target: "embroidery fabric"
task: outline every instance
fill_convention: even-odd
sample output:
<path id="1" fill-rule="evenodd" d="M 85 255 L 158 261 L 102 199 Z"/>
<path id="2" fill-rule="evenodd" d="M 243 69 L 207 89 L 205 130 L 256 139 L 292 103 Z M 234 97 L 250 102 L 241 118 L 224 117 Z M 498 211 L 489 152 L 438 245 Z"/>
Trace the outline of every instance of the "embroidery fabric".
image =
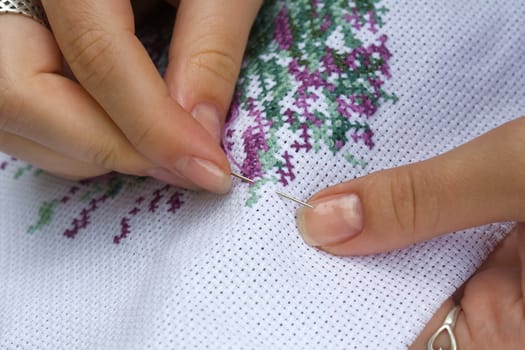
<path id="1" fill-rule="evenodd" d="M 241 147 L 245 154 L 242 161 L 230 156 L 231 161 L 245 176 L 258 181 L 252 188 L 247 204 L 252 207 L 259 198 L 257 193 L 264 184 L 270 181 L 286 186 L 296 178 L 294 159 L 311 151 L 318 152 L 326 146 L 333 154 L 343 152 L 347 161 L 365 168 L 367 161 L 363 158 L 357 159 L 345 145 L 351 140 L 356 143 L 361 141 L 370 149 L 374 147 L 373 132 L 367 120 L 373 116 L 382 102 L 389 100 L 396 101 L 397 97 L 382 90 L 385 80 L 391 77 L 389 65 L 391 54 L 386 45 L 387 36 L 378 30 L 383 24 L 382 16 L 388 10 L 374 0 L 354 1 L 342 8 L 331 2 L 299 1 L 290 6 L 281 1 L 267 2 L 262 12 L 273 14 L 271 23 L 266 16 L 261 16 L 255 25 L 236 94 L 230 113 L 230 122 L 225 128 L 223 137 L 226 151 L 231 152 L 235 146 Z M 247 117 L 254 120 L 244 129 L 239 130 L 235 120 L 239 115 L 239 109 L 248 111 Z M 329 40 L 336 36 L 343 36 L 344 46 L 337 40 Z M 242 146 L 232 141 L 235 136 L 242 139 Z M 273 88 L 278 81 L 279 87 Z"/>
<path id="2" fill-rule="evenodd" d="M 286 193 L 305 199 L 323 187 L 375 171 L 425 159 L 450 149 L 524 113 L 525 107 L 525 66 L 521 63 L 525 53 L 525 4 L 519 1 L 444 1 L 438 2 L 388 1 L 266 1 L 254 28 L 223 141 L 234 167 L 258 179 L 253 187 L 236 181 L 232 193 L 223 197 L 180 190 L 150 179 L 113 175 L 89 181 L 69 182 L 51 176 L 6 155 L 0 155 L 0 348 L 77 349 L 109 348 L 114 349 L 360 349 L 375 348 L 406 349 L 442 302 L 462 284 L 513 225 L 506 223 L 494 224 L 448 235 L 395 252 L 366 257 L 338 258 L 306 246 L 299 237 L 294 218 L 295 204 L 278 199 L 274 190 L 286 187 Z M 141 34 L 162 72 L 166 59 L 167 31 L 147 30 Z"/>

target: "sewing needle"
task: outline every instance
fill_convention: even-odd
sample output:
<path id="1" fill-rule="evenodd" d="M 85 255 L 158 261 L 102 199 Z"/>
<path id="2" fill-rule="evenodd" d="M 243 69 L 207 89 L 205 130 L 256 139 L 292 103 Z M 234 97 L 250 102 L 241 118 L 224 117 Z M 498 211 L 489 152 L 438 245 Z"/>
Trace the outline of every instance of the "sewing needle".
<path id="1" fill-rule="evenodd" d="M 240 179 L 246 182 L 252 183 L 256 182 L 255 181 L 240 174 L 233 172 L 231 172 L 231 175 Z"/>
<path id="2" fill-rule="evenodd" d="M 282 192 L 278 191 L 275 192 L 278 194 L 278 195 L 290 200 L 291 200 L 299 204 L 313 209 L 314 207 L 308 203 L 293 197 Z"/>
<path id="3" fill-rule="evenodd" d="M 293 201 L 304 206 L 311 208 L 313 208 L 313 206 L 299 199 L 293 197 L 282 192 L 278 191 L 275 192 L 280 196 Z M 254 183 L 255 181 L 240 174 L 239 173 L 231 172 L 231 175 L 240 179 L 245 182 Z"/>

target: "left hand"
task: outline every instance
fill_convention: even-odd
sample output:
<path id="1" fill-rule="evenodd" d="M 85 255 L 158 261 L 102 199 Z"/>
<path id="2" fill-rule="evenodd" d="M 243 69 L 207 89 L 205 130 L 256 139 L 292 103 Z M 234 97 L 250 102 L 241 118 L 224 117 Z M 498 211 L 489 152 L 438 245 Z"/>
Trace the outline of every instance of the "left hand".
<path id="1" fill-rule="evenodd" d="M 249 32 L 262 0 L 231 0 L 219 2 L 181 0 L 178 9 L 166 80 L 162 80 L 143 47 L 134 34 L 134 17 L 129 0 L 63 1 L 41 0 L 53 32 L 27 17 L 15 14 L 2 15 L 0 21 L 0 150 L 60 176 L 77 179 L 99 175 L 112 171 L 142 176 L 149 175 L 169 183 L 190 188 L 197 187 L 224 194 L 231 186 L 230 169 L 227 159 L 219 144 L 221 132 L 239 71 Z M 72 79 L 63 66 L 68 64 L 77 80 Z"/>
<path id="2" fill-rule="evenodd" d="M 169 62 L 166 73 L 165 78 L 170 94 L 186 111 L 190 111 L 193 115 L 218 142 L 220 142 L 223 127 L 237 80 L 250 30 L 263 0 L 236 0 L 220 1 L 198 0 L 168 0 L 173 6 L 178 6 L 176 19 L 170 49 Z"/>

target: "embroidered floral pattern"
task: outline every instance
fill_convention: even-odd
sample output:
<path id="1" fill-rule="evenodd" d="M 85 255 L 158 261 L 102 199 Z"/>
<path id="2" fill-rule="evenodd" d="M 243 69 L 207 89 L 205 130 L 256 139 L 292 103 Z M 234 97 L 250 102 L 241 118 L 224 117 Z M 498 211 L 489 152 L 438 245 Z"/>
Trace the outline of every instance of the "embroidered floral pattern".
<path id="1" fill-rule="evenodd" d="M 397 97 L 382 90 L 385 80 L 390 78 L 389 62 L 391 54 L 386 46 L 387 36 L 378 32 L 383 23 L 382 16 L 387 10 L 378 5 L 379 0 L 328 1 L 303 0 L 266 2 L 262 11 L 265 15 L 259 17 L 254 27 L 239 81 L 236 94 L 230 110 L 230 118 L 223 135 L 224 147 L 229 154 L 231 162 L 246 176 L 258 181 L 252 186 L 248 205 L 254 204 L 258 198 L 257 191 L 266 182 L 278 182 L 285 187 L 295 179 L 294 160 L 299 153 L 318 152 L 324 144 L 333 154 L 342 152 L 346 160 L 355 166 L 365 167 L 368 162 L 350 153 L 348 143 L 361 143 L 370 149 L 374 147 L 374 133 L 367 121 L 385 101 L 396 101 Z M 236 121 L 242 110 L 251 121 L 246 128 L 240 129 Z M 242 147 L 244 159 L 235 159 L 232 155 L 236 147 Z M 250 91 L 258 91 L 259 95 L 250 95 Z M 233 141 L 242 139 L 242 146 Z M 283 145 L 283 139 L 288 139 L 289 144 Z"/>
<path id="2" fill-rule="evenodd" d="M 266 1 L 254 26 L 227 123 L 223 136 L 224 147 L 233 165 L 246 176 L 258 180 L 250 188 L 251 195 L 247 202 L 251 207 L 258 199 L 258 192 L 267 182 L 278 182 L 283 186 L 288 186 L 296 179 L 295 160 L 298 155 L 328 149 L 334 154 L 341 153 L 350 164 L 365 168 L 368 161 L 351 153 L 351 144 L 361 144 L 370 149 L 374 147 L 374 133 L 368 123 L 382 103 L 396 100 L 396 96 L 383 91 L 384 81 L 390 78 L 389 62 L 391 55 L 386 45 L 387 37 L 378 31 L 383 26 L 382 16 L 387 9 L 378 5 L 379 0 L 327 1 L 307 0 Z M 184 205 L 185 192 L 160 183 L 154 188 L 146 184 L 146 179 L 112 174 L 101 178 L 74 183 L 61 195 L 42 202 L 36 219 L 28 228 L 28 233 L 35 233 L 52 223 L 58 212 L 74 212 L 62 232 L 65 237 L 74 238 L 88 228 L 96 214 L 111 206 L 124 193 L 133 190 L 137 197 L 119 208 L 115 214 L 119 229 L 113 234 L 113 243 L 118 244 L 132 233 L 135 219 L 140 216 L 162 211 L 174 214 Z M 156 23 L 157 30 L 146 29 L 138 32 L 161 72 L 165 70 L 170 28 L 170 20 L 167 16 L 162 23 Z M 14 177 L 39 176 L 42 171 L 13 158 L 0 162 L 0 172 L 15 166 Z M 240 160 L 232 157 L 233 153 L 245 155 Z M 247 119 L 237 124 L 240 114 Z M 72 202 L 79 211 L 71 211 Z"/>
<path id="3" fill-rule="evenodd" d="M 74 216 L 67 227 L 63 229 L 62 233 L 65 237 L 73 238 L 89 226 L 95 212 L 99 211 L 124 192 L 137 188 L 139 193 L 143 193 L 130 203 L 128 209 L 124 208 L 120 210 L 122 214 L 115 215 L 120 224 L 120 231 L 113 238 L 113 243 L 118 244 L 132 232 L 133 219 L 141 212 L 155 213 L 161 210 L 173 214 L 177 212 L 184 203 L 185 191 L 164 184 L 160 184 L 152 190 L 145 184 L 146 178 L 124 176 L 112 174 L 94 179 L 75 182 L 61 195 L 53 199 L 41 202 L 36 222 L 30 225 L 27 232 L 32 234 L 40 230 L 52 222 L 56 212 L 68 207 L 69 202 L 82 203 L 82 207 Z M 9 166 L 16 167 L 14 177 L 18 179 L 23 176 L 38 176 L 42 171 L 19 161 L 15 158 L 11 158 L 7 161 L 3 161 L 0 165 L 0 170 L 7 170 Z M 142 188 L 148 188 L 150 192 L 139 190 Z"/>

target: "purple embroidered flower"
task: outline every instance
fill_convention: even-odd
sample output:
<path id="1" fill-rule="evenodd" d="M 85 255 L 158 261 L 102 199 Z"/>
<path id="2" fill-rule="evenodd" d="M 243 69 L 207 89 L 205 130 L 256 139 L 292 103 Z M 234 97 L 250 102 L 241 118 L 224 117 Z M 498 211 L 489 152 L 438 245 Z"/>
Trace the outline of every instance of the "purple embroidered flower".
<path id="1" fill-rule="evenodd" d="M 337 66 L 335 62 L 335 60 L 333 56 L 332 51 L 330 48 L 326 48 L 326 53 L 321 60 L 325 69 L 325 71 L 329 74 L 333 74 L 333 73 L 337 74 L 341 74 L 342 73 L 342 69 Z"/>
<path id="2" fill-rule="evenodd" d="M 348 14 L 348 13 L 343 15 L 343 18 L 355 28 L 355 29 L 360 30 L 362 27 L 361 22 L 361 18 L 358 13 L 356 8 L 353 8 L 352 10 L 352 14 Z"/>
<path id="3" fill-rule="evenodd" d="M 274 23 L 275 27 L 274 32 L 274 39 L 278 44 L 280 49 L 284 50 L 288 50 L 291 46 L 293 41 L 293 38 L 290 26 L 288 15 L 288 11 L 286 7 L 283 7 L 275 19 Z"/>
<path id="4" fill-rule="evenodd" d="M 259 158 L 259 152 L 264 150 L 265 138 L 264 133 L 260 132 L 254 132 L 253 128 L 249 127 L 243 134 L 244 144 L 244 149 L 246 156 L 241 166 L 241 171 L 243 175 L 249 178 L 254 179 L 261 177 L 263 175 L 262 168 Z"/>
<path id="5" fill-rule="evenodd" d="M 386 47 L 387 35 L 378 34 L 383 22 L 381 16 L 387 10 L 378 6 L 379 0 L 340 1 L 336 0 L 298 0 L 294 2 L 282 0 L 265 4 L 275 15 L 273 21 L 273 32 L 269 32 L 268 25 L 254 26 L 254 33 L 259 45 L 252 51 L 256 55 L 247 57 L 238 86 L 238 95 L 234 100 L 236 104 L 229 114 L 235 119 L 241 113 L 246 120 L 235 124 L 236 134 L 241 140 L 244 152 L 240 165 L 232 154 L 239 151 L 233 132 L 226 132 L 225 145 L 233 165 L 238 166 L 246 176 L 263 180 L 250 188 L 251 196 L 247 203 L 255 203 L 258 197 L 255 192 L 266 181 L 276 180 L 286 187 L 295 177 L 294 171 L 295 154 L 319 149 L 322 143 L 334 154 L 345 152 L 344 157 L 353 164 L 366 165 L 366 161 L 351 154 L 347 145 L 352 140 L 372 148 L 374 134 L 366 120 L 375 115 L 382 102 L 397 99 L 383 90 L 384 83 L 390 76 L 389 60 L 392 55 Z M 338 41 L 342 33 L 345 48 Z M 367 31 L 367 35 L 357 35 L 361 32 Z M 230 123 L 227 129 L 232 130 Z"/>
<path id="6" fill-rule="evenodd" d="M 326 16 L 323 16 L 323 21 L 321 25 L 320 30 L 324 32 L 332 25 L 332 21 L 331 21 L 329 16 L 328 15 L 324 15 Z"/>
<path id="7" fill-rule="evenodd" d="M 369 17 L 368 22 L 370 26 L 369 29 L 373 34 L 377 33 L 378 29 L 377 30 L 376 23 L 374 17 L 374 13 L 371 11 L 369 11 L 368 14 Z"/>
<path id="8" fill-rule="evenodd" d="M 287 186 L 289 182 L 289 181 L 293 181 L 295 179 L 295 175 L 293 171 L 294 167 L 290 160 L 294 157 L 287 152 L 289 151 L 285 151 L 285 152 L 282 156 L 285 161 L 284 164 L 281 165 L 276 172 L 280 176 L 279 181 L 284 185 L 282 186 Z"/>

